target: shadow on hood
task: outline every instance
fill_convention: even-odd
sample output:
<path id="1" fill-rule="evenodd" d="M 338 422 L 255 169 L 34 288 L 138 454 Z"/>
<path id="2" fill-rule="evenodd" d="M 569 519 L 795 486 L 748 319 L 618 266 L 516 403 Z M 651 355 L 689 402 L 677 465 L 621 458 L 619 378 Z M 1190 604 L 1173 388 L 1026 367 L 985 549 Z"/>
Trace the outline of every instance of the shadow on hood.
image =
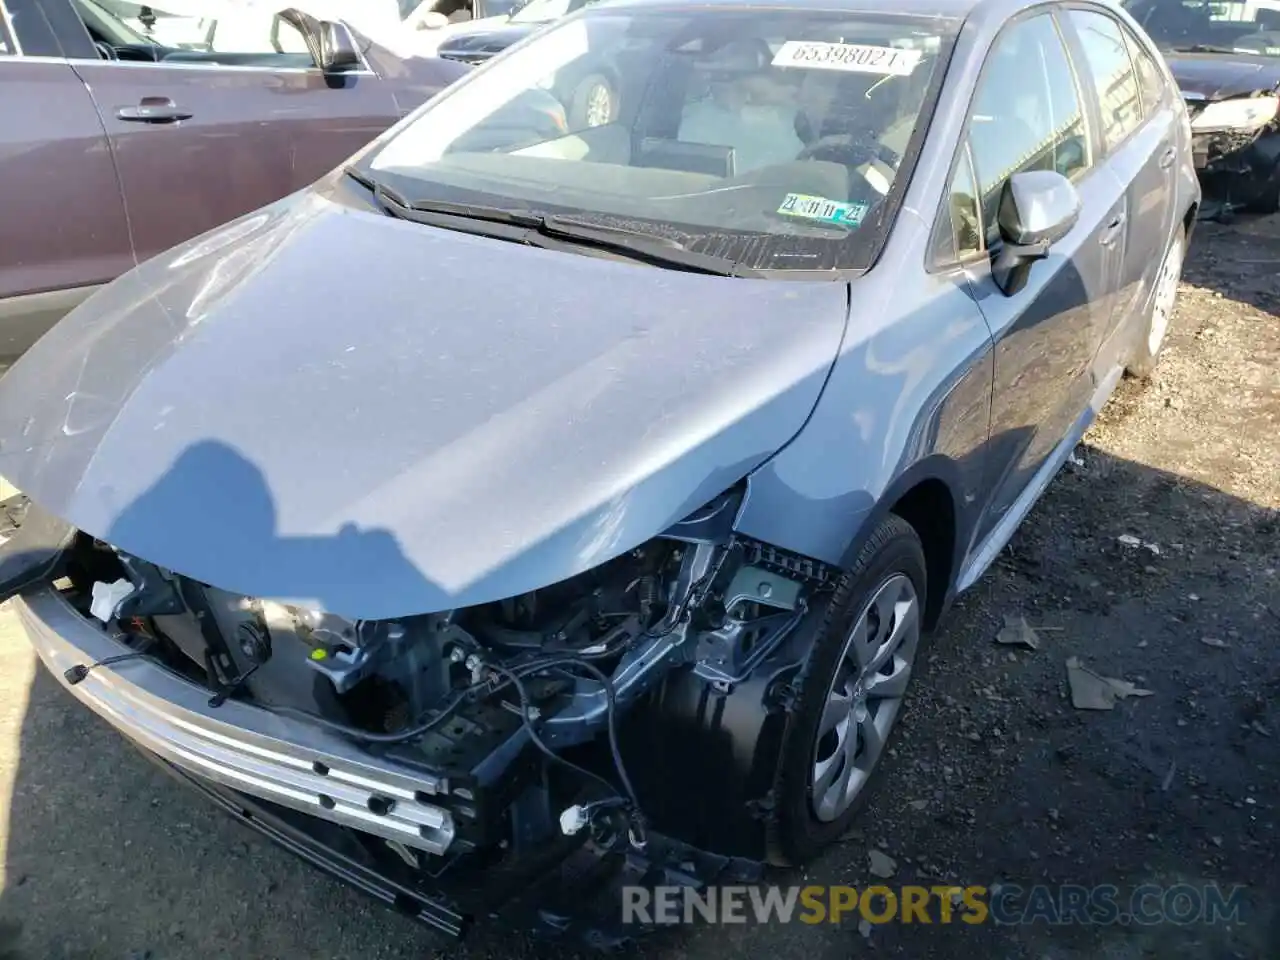
<path id="1" fill-rule="evenodd" d="M 221 442 L 205 440 L 186 448 L 157 482 L 121 512 L 103 539 L 113 544 L 149 543 L 162 553 L 182 554 L 186 542 L 200 544 L 200 566 L 235 571 L 233 577 L 238 583 L 270 585 L 274 595 L 326 609 L 364 607 L 354 587 L 376 576 L 380 589 L 395 596 L 422 596 L 440 589 L 426 581 L 387 530 L 360 530 L 353 524 L 344 524 L 332 536 L 280 536 L 275 502 L 262 471 L 234 449 Z M 157 520 L 167 521 L 164 533 L 157 530 Z"/>

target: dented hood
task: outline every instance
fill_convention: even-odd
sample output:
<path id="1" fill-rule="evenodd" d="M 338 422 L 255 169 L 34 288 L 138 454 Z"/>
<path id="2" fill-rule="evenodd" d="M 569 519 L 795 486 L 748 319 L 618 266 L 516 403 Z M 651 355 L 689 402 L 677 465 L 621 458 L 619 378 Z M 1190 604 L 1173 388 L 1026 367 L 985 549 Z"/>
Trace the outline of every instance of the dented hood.
<path id="1" fill-rule="evenodd" d="M 312 605 L 351 617 L 380 618 L 445 609 L 514 595 L 574 575 L 643 542 L 740 479 L 798 432 L 817 399 L 842 337 L 847 311 L 847 285 L 720 278 L 545 250 L 394 220 L 334 187 L 305 191 L 150 261 L 89 299 L 41 340 L 0 381 L 0 473 L 49 512 L 134 555 L 223 589 Z"/>

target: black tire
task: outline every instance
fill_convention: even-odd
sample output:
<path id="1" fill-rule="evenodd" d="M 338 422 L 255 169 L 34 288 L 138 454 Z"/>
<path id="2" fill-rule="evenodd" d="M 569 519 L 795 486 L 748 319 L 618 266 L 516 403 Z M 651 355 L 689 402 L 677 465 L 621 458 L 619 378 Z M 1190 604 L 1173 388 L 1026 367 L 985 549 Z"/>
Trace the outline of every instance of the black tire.
<path id="1" fill-rule="evenodd" d="M 611 122 L 616 119 L 618 112 L 618 100 L 616 91 L 609 78 L 602 74 L 591 74 L 580 81 L 575 87 L 568 106 L 568 119 L 571 130 L 581 130 Z M 607 117 L 592 116 L 593 108 L 598 114 L 599 106 L 592 98 L 599 96 L 602 89 L 608 98 Z"/>
<path id="2" fill-rule="evenodd" d="M 813 810 L 810 784 L 820 721 L 854 621 L 868 605 L 878 588 L 897 573 L 909 577 L 921 605 L 925 603 L 927 584 L 925 556 L 920 539 L 911 525 L 897 515 L 889 515 L 866 541 L 853 568 L 840 579 L 828 607 L 813 614 L 823 618 L 806 665 L 797 681 L 798 694 L 783 736 L 781 754 L 774 789 L 776 815 L 770 837 L 770 859 L 780 865 L 797 865 L 808 861 L 844 835 L 878 782 L 875 772 L 847 810 L 832 821 L 819 820 Z"/>
<path id="3" fill-rule="evenodd" d="M 1259 214 L 1273 214 L 1280 211 L 1280 161 L 1271 172 L 1265 184 L 1259 191 L 1244 207 L 1248 212 Z"/>

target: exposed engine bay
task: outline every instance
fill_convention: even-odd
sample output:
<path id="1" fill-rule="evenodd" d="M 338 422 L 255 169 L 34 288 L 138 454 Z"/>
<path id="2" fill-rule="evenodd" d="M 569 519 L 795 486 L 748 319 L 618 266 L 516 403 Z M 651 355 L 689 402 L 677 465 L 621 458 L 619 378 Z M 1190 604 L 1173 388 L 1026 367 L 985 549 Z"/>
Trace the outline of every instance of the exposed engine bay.
<path id="1" fill-rule="evenodd" d="M 577 577 L 498 602 L 392 620 L 355 620 L 275 601 L 242 596 L 183 577 L 81 535 L 71 576 L 91 616 L 123 632 L 132 648 L 209 690 L 211 709 L 234 699 L 321 727 L 432 781 L 431 802 L 448 810 L 454 827 L 445 841 L 424 831 L 420 840 L 395 840 L 368 834 L 360 842 L 399 859 L 402 868 L 435 876 L 468 859 L 479 865 L 517 863 L 546 849 L 548 841 L 591 842 L 604 850 L 644 850 L 651 824 L 641 792 L 664 808 L 661 790 L 640 789 L 629 772 L 620 731 L 629 714 L 664 710 L 656 691 L 674 675 L 693 686 L 700 711 L 716 713 L 715 703 L 750 688 L 751 714 L 767 718 L 762 700 L 775 695 L 800 661 L 775 657 L 834 578 L 825 566 L 730 534 L 736 498 L 728 494 L 661 536 Z M 658 735 L 648 721 L 642 736 Z"/>

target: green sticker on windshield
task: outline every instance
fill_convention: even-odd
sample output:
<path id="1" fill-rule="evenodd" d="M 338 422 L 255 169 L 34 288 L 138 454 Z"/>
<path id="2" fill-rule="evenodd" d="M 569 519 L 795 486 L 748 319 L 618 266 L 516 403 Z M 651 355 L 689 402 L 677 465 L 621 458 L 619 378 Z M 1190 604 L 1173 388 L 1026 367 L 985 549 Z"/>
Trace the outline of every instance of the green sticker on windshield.
<path id="1" fill-rule="evenodd" d="M 817 196 L 788 193 L 776 212 L 779 214 L 851 227 L 859 226 L 868 209 L 866 203 L 852 203 L 836 201 Z"/>

